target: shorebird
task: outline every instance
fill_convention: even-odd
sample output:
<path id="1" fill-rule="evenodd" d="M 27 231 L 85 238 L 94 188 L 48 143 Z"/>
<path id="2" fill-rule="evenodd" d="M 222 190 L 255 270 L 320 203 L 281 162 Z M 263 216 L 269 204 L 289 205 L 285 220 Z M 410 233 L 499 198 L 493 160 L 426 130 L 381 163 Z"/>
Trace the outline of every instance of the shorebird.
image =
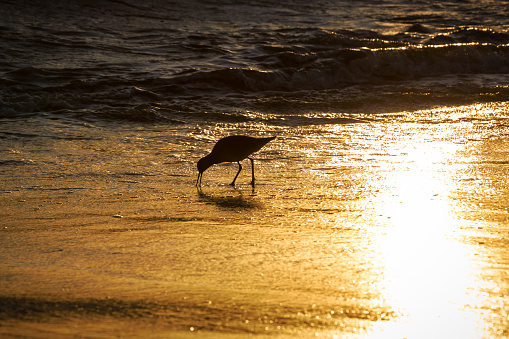
<path id="1" fill-rule="evenodd" d="M 276 137 L 259 138 L 237 135 L 222 138 L 218 141 L 208 155 L 200 159 L 197 164 L 198 172 L 198 177 L 196 182 L 196 186 L 201 186 L 201 183 L 203 172 L 211 166 L 218 163 L 227 162 L 237 162 L 239 166 L 239 169 L 235 177 L 230 185 L 234 186 L 236 180 L 242 169 L 240 162 L 241 161 L 247 158 L 251 161 L 252 171 L 252 177 L 251 186 L 254 186 L 255 181 L 254 170 L 254 164 L 253 159 L 248 156 L 261 149 L 267 143 Z"/>

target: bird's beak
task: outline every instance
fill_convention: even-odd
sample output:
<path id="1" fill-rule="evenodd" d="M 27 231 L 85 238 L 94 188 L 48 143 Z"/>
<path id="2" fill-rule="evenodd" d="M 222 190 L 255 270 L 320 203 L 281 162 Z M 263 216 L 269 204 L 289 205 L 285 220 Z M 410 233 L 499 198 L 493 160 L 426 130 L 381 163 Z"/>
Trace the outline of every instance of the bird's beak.
<path id="1" fill-rule="evenodd" d="M 201 186 L 201 180 L 203 172 L 199 172 L 198 175 L 197 179 L 196 184 L 197 187 Z"/>

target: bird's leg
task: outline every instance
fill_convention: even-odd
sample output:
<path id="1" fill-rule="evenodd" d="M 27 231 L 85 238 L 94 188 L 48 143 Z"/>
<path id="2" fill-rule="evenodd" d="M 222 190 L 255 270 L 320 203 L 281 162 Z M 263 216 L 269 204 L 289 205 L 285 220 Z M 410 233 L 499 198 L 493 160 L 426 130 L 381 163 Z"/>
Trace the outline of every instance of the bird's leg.
<path id="1" fill-rule="evenodd" d="M 233 186 L 235 185 L 235 182 L 242 169 L 242 167 L 240 163 L 240 161 L 238 162 L 239 168 L 239 169 L 234 179 L 230 185 Z"/>
<path id="2" fill-rule="evenodd" d="M 198 175 L 198 176 L 195 186 L 197 187 L 201 187 L 201 183 L 202 173 L 201 171 Z"/>
<path id="3" fill-rule="evenodd" d="M 251 161 L 252 171 L 252 179 L 251 186 L 254 187 L 255 185 L 254 167 L 254 160 L 251 158 L 247 158 Z"/>

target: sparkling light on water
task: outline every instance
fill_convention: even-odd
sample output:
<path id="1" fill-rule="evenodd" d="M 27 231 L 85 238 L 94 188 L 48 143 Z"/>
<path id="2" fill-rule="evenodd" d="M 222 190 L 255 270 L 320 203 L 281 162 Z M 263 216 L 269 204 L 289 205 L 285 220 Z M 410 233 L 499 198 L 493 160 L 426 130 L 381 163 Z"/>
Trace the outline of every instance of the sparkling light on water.
<path id="1" fill-rule="evenodd" d="M 487 267 L 485 249 L 472 239 L 478 236 L 477 230 L 486 227 L 487 215 L 485 209 L 477 209 L 474 205 L 484 206 L 487 202 L 478 202 L 473 196 L 485 199 L 487 190 L 483 183 L 492 182 L 493 192 L 504 192 L 496 186 L 498 172 L 490 173 L 495 179 L 483 180 L 485 169 L 477 164 L 503 161 L 503 145 L 486 127 L 486 121 L 503 119 L 503 113 L 486 106 L 473 105 L 469 107 L 446 108 L 414 112 L 405 116 L 405 122 L 393 125 L 349 126 L 335 126 L 330 129 L 345 140 L 346 145 L 338 146 L 338 155 L 330 158 L 328 165 L 358 171 L 359 188 L 372 194 L 358 195 L 359 217 L 353 224 L 370 231 L 364 236 L 372 237 L 369 250 L 362 255 L 373 257 L 372 287 L 378 290 L 380 303 L 392 311 L 390 320 L 376 321 L 366 338 L 489 338 L 502 332 L 504 311 L 500 304 L 496 284 L 485 279 Z M 346 224 L 344 220 L 339 219 L 339 228 Z M 494 142 L 484 141 L 493 138 Z M 464 184 L 472 181 L 477 184 Z"/>
<path id="2" fill-rule="evenodd" d="M 385 226 L 375 240 L 379 253 L 378 259 L 382 274 L 380 292 L 386 302 L 393 307 L 398 317 L 389 322 L 375 325 L 374 337 L 381 338 L 478 338 L 487 335 L 483 331 L 483 315 L 478 306 L 486 303 L 485 297 L 480 291 L 479 267 L 475 264 L 475 252 L 470 245 L 462 242 L 462 220 L 459 207 L 451 197 L 457 186 L 457 152 L 464 147 L 461 143 L 451 143 L 452 136 L 457 130 L 435 128 L 428 131 L 429 135 L 422 135 L 422 131 L 413 131 L 409 128 L 402 139 L 395 141 L 401 155 L 393 164 L 391 169 L 378 184 L 381 189 L 373 204 L 378 223 Z M 407 135 L 418 134 L 419 140 L 434 139 L 429 142 L 417 142 Z"/>

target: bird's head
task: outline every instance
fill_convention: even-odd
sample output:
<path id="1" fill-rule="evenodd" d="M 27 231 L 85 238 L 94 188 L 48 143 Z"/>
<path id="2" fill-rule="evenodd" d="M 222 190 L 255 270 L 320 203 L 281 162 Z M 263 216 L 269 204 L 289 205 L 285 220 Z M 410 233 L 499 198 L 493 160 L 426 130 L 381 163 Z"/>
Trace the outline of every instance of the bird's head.
<path id="1" fill-rule="evenodd" d="M 204 172 L 207 169 L 215 163 L 208 157 L 210 156 L 207 156 L 202 158 L 197 162 L 197 168 L 200 174 Z"/>
<path id="2" fill-rule="evenodd" d="M 210 155 L 200 159 L 197 163 L 198 175 L 197 179 L 196 184 L 197 187 L 201 186 L 201 181 L 203 172 L 215 163 Z"/>

